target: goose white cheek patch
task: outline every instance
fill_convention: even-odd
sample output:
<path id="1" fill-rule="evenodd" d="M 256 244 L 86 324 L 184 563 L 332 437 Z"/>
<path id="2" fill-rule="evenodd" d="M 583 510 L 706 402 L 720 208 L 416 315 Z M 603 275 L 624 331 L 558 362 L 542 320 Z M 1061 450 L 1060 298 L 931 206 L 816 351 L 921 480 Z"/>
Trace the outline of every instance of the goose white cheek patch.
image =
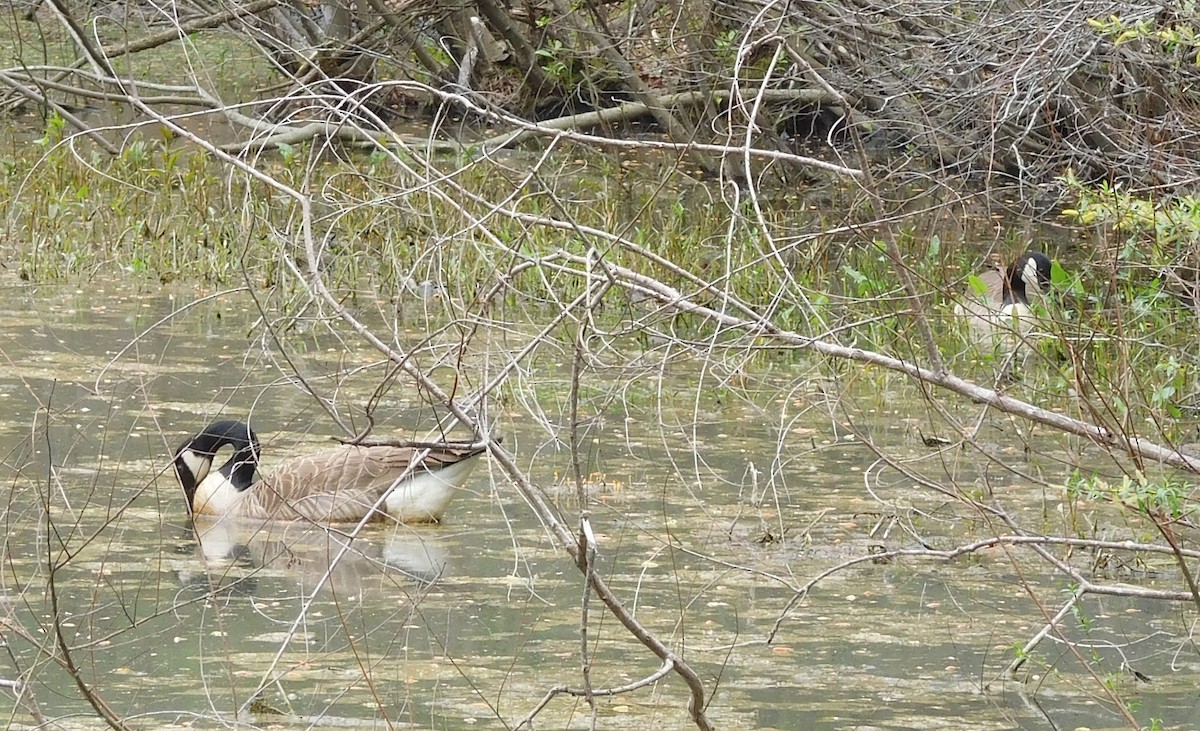
<path id="1" fill-rule="evenodd" d="M 1035 293 L 1040 293 L 1042 289 L 1037 262 L 1031 258 L 1026 261 L 1022 275 L 1022 278 L 1026 285 L 1027 289 Z"/>
<path id="2" fill-rule="evenodd" d="M 212 456 L 198 454 L 194 451 L 190 449 L 185 449 L 180 455 L 184 465 L 192 475 L 197 484 L 204 480 L 211 468 L 212 460 Z"/>

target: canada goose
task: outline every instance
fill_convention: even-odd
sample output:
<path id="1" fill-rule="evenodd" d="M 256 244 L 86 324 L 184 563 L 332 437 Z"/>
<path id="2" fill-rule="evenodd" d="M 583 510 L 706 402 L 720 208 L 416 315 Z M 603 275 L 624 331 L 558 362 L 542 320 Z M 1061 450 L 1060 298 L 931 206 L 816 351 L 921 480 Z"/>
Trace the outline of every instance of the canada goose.
<path id="1" fill-rule="evenodd" d="M 1013 344 L 1013 337 L 1022 338 L 1032 330 L 1032 314 L 1029 304 L 1048 291 L 1051 278 L 1051 260 L 1042 252 L 1028 251 L 1005 270 L 993 269 L 978 276 L 984 287 L 982 292 L 971 290 L 955 308 L 956 314 L 967 317 L 973 340 L 978 344 L 994 348 L 1003 344 L 1008 350 Z"/>
<path id="2" fill-rule="evenodd" d="M 366 446 L 344 445 L 294 458 L 255 480 L 261 449 L 256 435 L 248 425 L 237 421 L 217 421 L 186 441 L 176 452 L 173 467 L 184 492 L 190 514 L 262 519 L 305 520 L 323 523 L 361 520 L 402 475 L 407 475 L 391 490 L 374 518 L 390 517 L 401 522 L 436 522 L 441 519 L 456 487 L 462 485 L 485 446 L 469 442 L 444 442 L 406 446 Z M 212 471 L 214 456 L 224 446 L 233 447 L 233 454 L 218 470 Z M 418 464 L 412 462 L 423 455 Z"/>

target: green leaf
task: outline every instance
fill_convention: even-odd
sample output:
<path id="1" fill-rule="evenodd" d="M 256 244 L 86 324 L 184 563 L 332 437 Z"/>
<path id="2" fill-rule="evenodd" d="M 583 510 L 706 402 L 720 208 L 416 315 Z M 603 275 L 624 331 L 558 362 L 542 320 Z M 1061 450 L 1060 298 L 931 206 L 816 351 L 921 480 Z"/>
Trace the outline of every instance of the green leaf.
<path id="1" fill-rule="evenodd" d="M 1056 259 L 1051 264 L 1051 284 L 1056 288 L 1065 288 L 1071 277 Z"/>
<path id="2" fill-rule="evenodd" d="M 862 285 L 868 281 L 868 277 L 849 265 L 844 265 L 842 268 L 843 273 L 845 274 L 858 285 Z"/>

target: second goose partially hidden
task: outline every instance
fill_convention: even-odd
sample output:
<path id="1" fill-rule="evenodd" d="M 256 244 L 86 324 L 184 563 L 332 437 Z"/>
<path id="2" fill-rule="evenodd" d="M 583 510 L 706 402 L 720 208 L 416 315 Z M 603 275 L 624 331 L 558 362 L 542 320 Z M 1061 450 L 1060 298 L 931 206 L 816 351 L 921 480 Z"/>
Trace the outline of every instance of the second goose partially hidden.
<path id="1" fill-rule="evenodd" d="M 1032 327 L 1033 314 L 1029 306 L 1031 302 L 1048 291 L 1051 280 L 1051 260 L 1042 252 L 1028 251 L 1005 270 L 994 269 L 979 275 L 982 292 L 972 290 L 965 295 L 964 301 L 956 306 L 956 313 L 968 318 L 972 339 L 978 344 L 993 347 L 1004 344 L 1011 344 L 1013 336 L 1020 337 L 1027 335 Z"/>
<path id="2" fill-rule="evenodd" d="M 236 421 L 217 421 L 186 441 L 175 453 L 174 468 L 185 495 L 190 514 L 262 519 L 307 520 L 322 523 L 357 521 L 367 516 L 383 494 L 388 495 L 372 519 L 388 517 L 403 522 L 436 522 L 442 518 L 455 489 L 461 486 L 486 448 L 477 442 L 445 442 L 414 446 L 366 446 L 344 445 L 289 459 L 256 480 L 261 449 L 257 437 L 247 424 Z M 230 446 L 234 454 L 216 470 L 211 469 L 218 450 Z"/>

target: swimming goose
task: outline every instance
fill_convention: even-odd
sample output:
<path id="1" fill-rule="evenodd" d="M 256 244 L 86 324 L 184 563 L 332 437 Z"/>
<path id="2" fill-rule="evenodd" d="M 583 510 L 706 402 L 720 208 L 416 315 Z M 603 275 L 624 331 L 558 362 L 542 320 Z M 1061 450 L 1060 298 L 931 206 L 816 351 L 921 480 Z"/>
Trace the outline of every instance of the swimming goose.
<path id="1" fill-rule="evenodd" d="M 402 475 L 408 475 L 390 492 L 373 519 L 389 517 L 402 522 L 438 522 L 442 517 L 455 489 L 463 484 L 485 447 L 473 442 L 444 442 L 406 446 L 366 446 L 344 445 L 293 458 L 256 480 L 261 449 L 257 436 L 247 424 L 236 421 L 217 421 L 186 441 L 176 452 L 173 467 L 184 492 L 190 514 L 262 519 L 307 520 L 321 523 L 359 521 Z M 216 453 L 224 446 L 233 447 L 233 455 L 216 471 L 211 470 Z M 416 458 L 427 451 L 420 463 L 410 468 Z"/>
<path id="2" fill-rule="evenodd" d="M 978 344 L 993 347 L 1013 344 L 1011 336 L 1024 337 L 1032 328 L 1032 312 L 1029 306 L 1031 302 L 1048 291 L 1051 278 L 1051 260 L 1042 252 L 1028 251 L 1005 270 L 993 269 L 978 276 L 984 287 L 982 293 L 972 289 L 955 308 L 956 314 L 967 317 L 973 340 Z"/>

